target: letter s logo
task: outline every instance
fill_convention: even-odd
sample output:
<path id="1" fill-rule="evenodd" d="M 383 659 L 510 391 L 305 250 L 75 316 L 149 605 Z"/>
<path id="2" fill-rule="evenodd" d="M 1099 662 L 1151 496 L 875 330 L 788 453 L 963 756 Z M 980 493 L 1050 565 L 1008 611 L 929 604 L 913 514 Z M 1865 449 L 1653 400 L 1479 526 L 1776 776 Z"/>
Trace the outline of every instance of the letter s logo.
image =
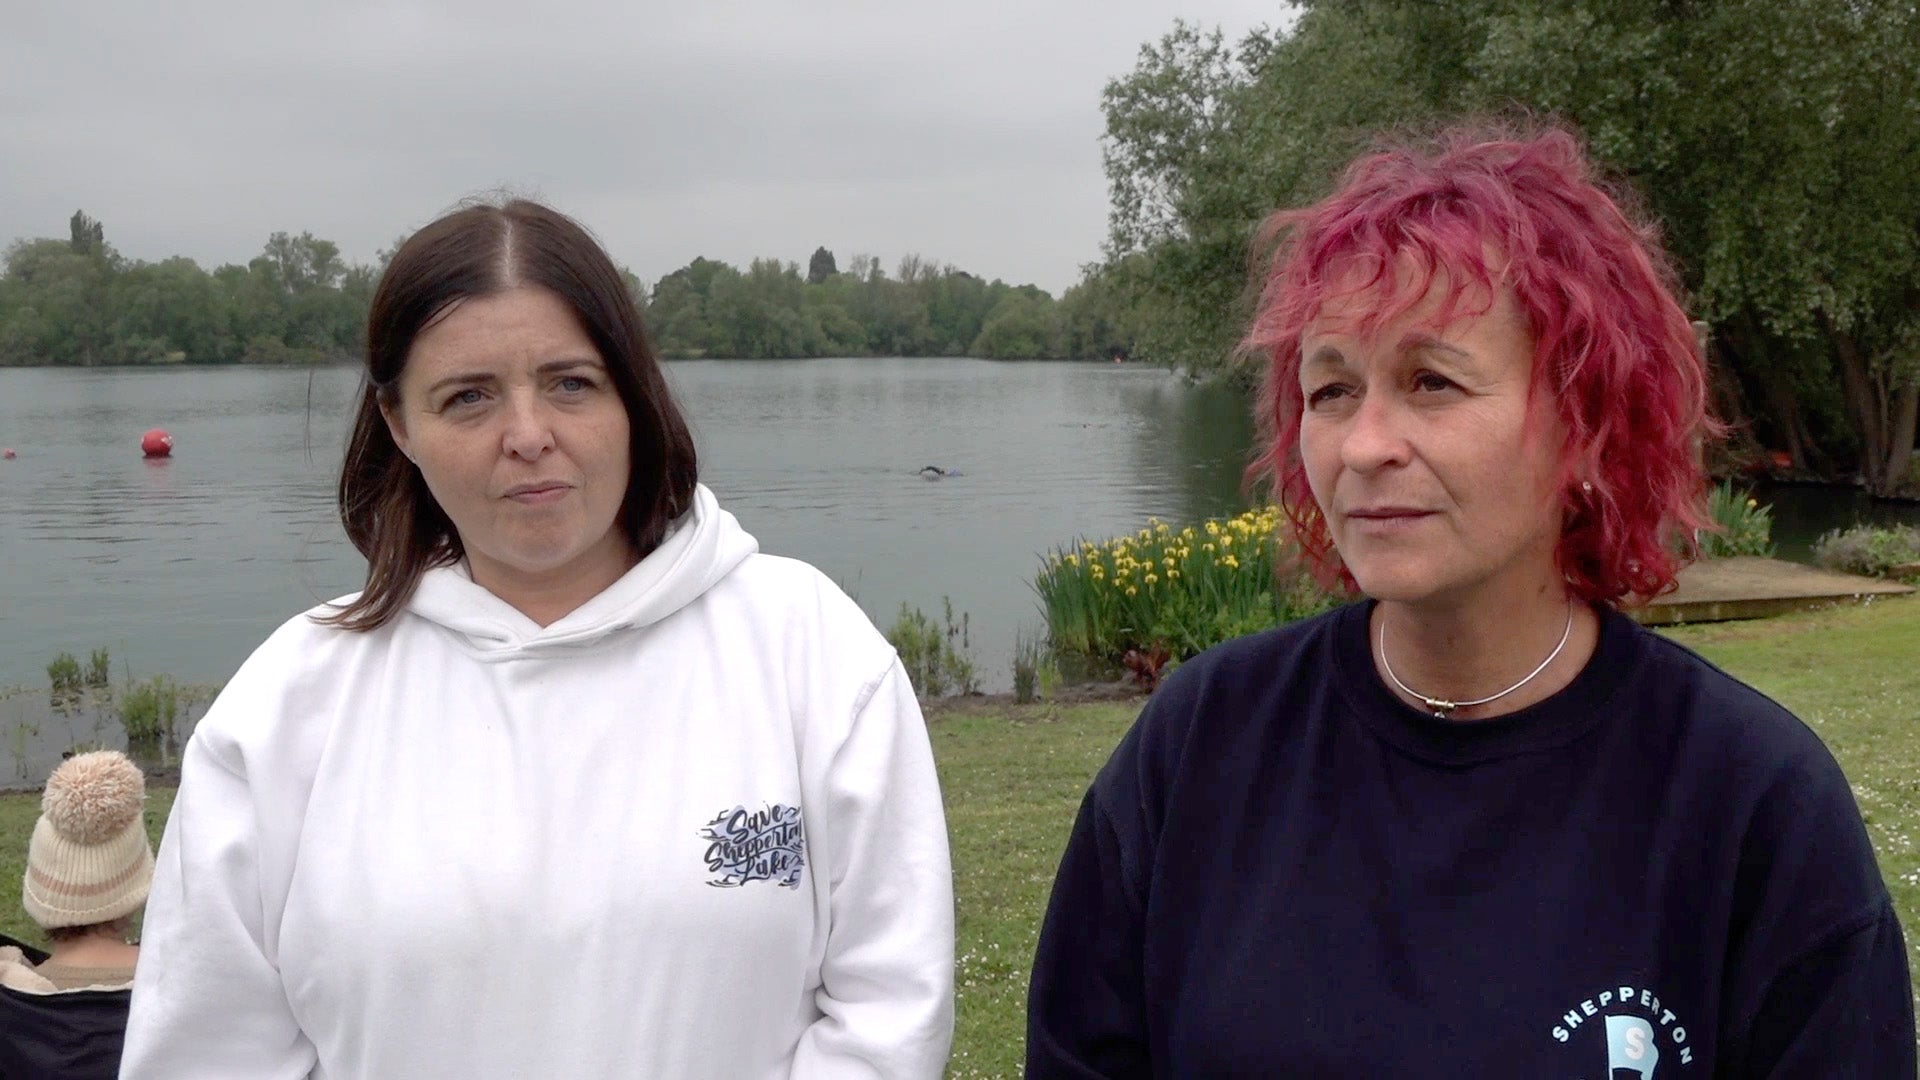
<path id="1" fill-rule="evenodd" d="M 1643 1080 L 1652 1080 L 1659 1058 L 1659 1052 L 1653 1044 L 1653 1029 L 1648 1020 L 1635 1016 L 1610 1015 L 1606 1017 L 1609 1053 L 1609 1070 L 1624 1069 L 1635 1073 Z"/>

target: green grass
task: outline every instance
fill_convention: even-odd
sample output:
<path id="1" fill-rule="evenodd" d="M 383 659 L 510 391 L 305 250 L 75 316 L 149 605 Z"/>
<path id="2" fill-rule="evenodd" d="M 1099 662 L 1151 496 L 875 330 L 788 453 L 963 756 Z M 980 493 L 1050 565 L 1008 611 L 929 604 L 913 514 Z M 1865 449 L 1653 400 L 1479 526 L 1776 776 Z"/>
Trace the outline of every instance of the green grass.
<path id="1" fill-rule="evenodd" d="M 942 774 L 955 870 L 957 1030 L 949 1074 L 955 1077 L 1018 1077 L 1023 1053 L 1025 992 L 1040 918 L 1075 814 L 1088 783 L 1132 721 L 1138 705 L 1124 702 L 1061 708 L 1022 706 L 940 720 L 929 727 Z"/>
<path id="2" fill-rule="evenodd" d="M 1068 705 L 942 707 L 930 728 L 940 767 L 952 838 L 958 921 L 957 967 L 958 1024 L 950 1074 L 956 1077 L 1017 1077 L 1022 1056 L 1025 988 L 1039 920 L 1058 859 L 1086 785 L 1137 713 L 1137 702 Z M 1920 967 L 1920 853 L 1913 836 L 1920 828 L 1920 599 L 1902 599 L 1761 621 L 1688 627 L 1670 635 L 1785 704 L 1817 730 L 1840 760 L 1855 790 L 1908 935 L 1914 968 Z M 38 797 L 0 795 L 0 883 L 19 881 Z M 0 930 L 31 941 L 39 938 L 15 903 L 0 918 Z M 157 788 L 150 799 L 149 825 L 156 835 L 173 793 Z"/>

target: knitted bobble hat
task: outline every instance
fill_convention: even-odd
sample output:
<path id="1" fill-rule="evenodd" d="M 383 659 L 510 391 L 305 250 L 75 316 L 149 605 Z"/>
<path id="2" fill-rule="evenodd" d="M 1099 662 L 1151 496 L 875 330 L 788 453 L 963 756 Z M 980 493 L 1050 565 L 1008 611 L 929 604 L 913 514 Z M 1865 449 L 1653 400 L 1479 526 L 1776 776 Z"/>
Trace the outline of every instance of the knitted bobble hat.
<path id="1" fill-rule="evenodd" d="M 99 751 L 77 755 L 56 768 L 46 784 L 41 813 L 31 838 L 22 901 L 28 914 L 45 929 L 89 925 L 112 921 L 138 911 L 147 898 L 154 864 L 142 814 L 145 792 L 144 778 L 138 767 L 119 751 Z"/>

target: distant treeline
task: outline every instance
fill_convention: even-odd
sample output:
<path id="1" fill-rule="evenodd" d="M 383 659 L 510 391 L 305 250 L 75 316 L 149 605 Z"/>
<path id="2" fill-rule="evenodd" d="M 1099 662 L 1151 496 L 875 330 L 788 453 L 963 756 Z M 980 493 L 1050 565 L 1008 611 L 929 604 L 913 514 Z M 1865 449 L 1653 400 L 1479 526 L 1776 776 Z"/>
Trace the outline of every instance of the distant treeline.
<path id="1" fill-rule="evenodd" d="M 81 211 L 73 214 L 67 239 L 21 239 L 8 248 L 0 281 L 0 366 L 192 363 L 296 363 L 357 355 L 372 294 L 390 251 L 370 265 L 345 263 L 335 243 L 304 233 L 274 233 L 248 265 L 224 264 L 210 273 L 183 256 L 154 263 L 123 258 L 106 242 L 104 226 Z M 1128 350 L 1111 293 L 1096 276 L 1069 289 L 1059 300 L 1033 285 L 1009 285 L 908 255 L 891 277 L 870 256 L 855 256 L 844 273 L 824 246 L 815 252 L 804 277 L 795 263 L 759 258 L 745 270 L 700 257 L 650 288 L 629 273 L 628 282 L 662 353 L 670 357 L 791 358 L 830 356 L 974 356 L 1008 359 L 1106 357 Z"/>
<path id="2" fill-rule="evenodd" d="M 69 222 L 70 238 L 20 240 L 7 249 L 0 285 L 0 366 L 255 362 L 286 363 L 350 354 L 358 349 L 378 268 L 343 263 L 336 245 L 310 234 L 273 233 L 259 255 L 244 266 L 227 264 L 209 273 L 189 258 L 176 257 L 155 263 L 124 259 L 106 243 L 103 225 L 78 211 Z"/>
<path id="3" fill-rule="evenodd" d="M 804 277 L 796 263 L 757 258 L 745 271 L 703 257 L 659 280 L 647 300 L 648 323 L 665 355 L 755 358 L 842 356 L 970 356 L 1005 359 L 1108 357 L 1128 349 L 1111 294 L 1095 279 L 1070 287 L 1059 300 L 1034 285 L 1010 285 L 908 255 L 890 277 L 872 256 L 855 255 L 841 272 L 832 251 L 816 249 Z"/>

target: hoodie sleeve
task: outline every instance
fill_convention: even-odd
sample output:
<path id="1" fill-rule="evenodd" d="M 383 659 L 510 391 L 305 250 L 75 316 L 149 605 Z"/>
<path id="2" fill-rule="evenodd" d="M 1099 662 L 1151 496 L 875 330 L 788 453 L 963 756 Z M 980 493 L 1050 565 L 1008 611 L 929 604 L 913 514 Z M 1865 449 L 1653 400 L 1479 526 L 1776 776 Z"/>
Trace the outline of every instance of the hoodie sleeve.
<path id="1" fill-rule="evenodd" d="M 181 786 L 162 839 L 147 910 L 120 1075 L 127 1080 L 292 1080 L 309 1076 L 317 1054 L 294 1018 L 266 943 L 266 913 L 261 885 L 258 818 L 247 772 L 232 744 L 216 745 L 217 735 L 204 728 L 189 741 L 183 760 Z"/>
<path id="2" fill-rule="evenodd" d="M 851 723 L 829 757 L 815 797 L 824 802 L 808 826 L 824 832 L 825 865 L 815 868 L 830 877 L 830 922 L 816 1003 L 824 1015 L 803 1032 L 791 1071 L 793 1078 L 934 1078 L 941 1075 L 949 1052 L 953 1022 L 953 906 L 951 865 L 941 797 L 925 724 L 905 673 L 896 659 L 855 709 Z"/>

